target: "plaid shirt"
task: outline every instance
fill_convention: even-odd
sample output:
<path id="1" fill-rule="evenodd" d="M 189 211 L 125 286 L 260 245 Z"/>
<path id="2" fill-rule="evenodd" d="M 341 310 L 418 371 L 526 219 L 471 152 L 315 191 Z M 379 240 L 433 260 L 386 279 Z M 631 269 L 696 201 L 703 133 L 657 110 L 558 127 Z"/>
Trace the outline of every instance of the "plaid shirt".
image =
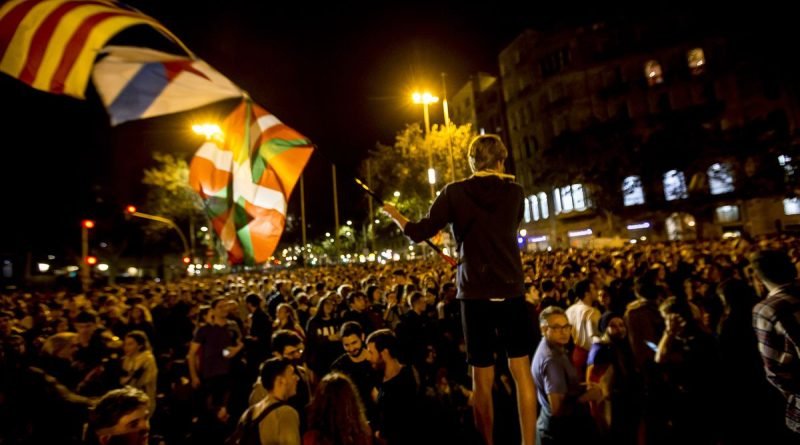
<path id="1" fill-rule="evenodd" d="M 783 393 L 787 400 L 785 418 L 787 427 L 795 432 L 800 433 L 800 287 L 794 283 L 780 287 L 770 292 L 766 299 L 756 305 L 753 310 L 753 324 L 759 343 L 759 350 L 763 360 L 768 380 Z"/>

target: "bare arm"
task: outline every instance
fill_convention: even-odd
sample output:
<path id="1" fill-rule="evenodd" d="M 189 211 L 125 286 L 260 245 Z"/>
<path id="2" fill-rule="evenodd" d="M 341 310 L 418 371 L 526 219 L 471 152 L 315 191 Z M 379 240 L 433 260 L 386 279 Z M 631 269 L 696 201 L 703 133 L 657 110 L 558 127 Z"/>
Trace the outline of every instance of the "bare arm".
<path id="1" fill-rule="evenodd" d="M 551 414 L 556 417 L 561 415 L 563 410 L 564 402 L 566 397 L 565 394 L 553 393 L 548 393 L 548 399 L 550 406 L 551 410 Z"/>
<path id="2" fill-rule="evenodd" d="M 198 387 L 200 382 L 198 373 L 199 369 L 199 361 L 197 356 L 200 348 L 201 344 L 192 341 L 188 352 L 187 357 L 188 366 L 192 384 L 194 388 Z"/>

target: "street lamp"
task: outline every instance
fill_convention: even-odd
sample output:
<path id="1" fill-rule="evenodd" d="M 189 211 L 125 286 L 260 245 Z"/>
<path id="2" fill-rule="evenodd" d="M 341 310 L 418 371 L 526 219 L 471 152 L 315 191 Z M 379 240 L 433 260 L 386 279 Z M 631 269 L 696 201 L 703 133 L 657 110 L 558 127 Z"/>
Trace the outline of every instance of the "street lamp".
<path id="1" fill-rule="evenodd" d="M 95 228 L 95 221 L 86 219 L 81 222 L 81 251 L 84 261 L 81 265 L 81 282 L 84 292 L 88 291 L 90 283 L 90 271 L 88 266 L 94 264 L 90 262 L 90 259 L 95 258 L 89 256 L 88 242 L 89 230 Z"/>
<path id="2" fill-rule="evenodd" d="M 414 92 L 412 95 L 412 99 L 414 103 L 419 104 L 423 104 L 424 119 L 425 125 L 425 134 L 427 135 L 430 131 L 430 119 L 428 105 L 432 103 L 436 103 L 439 101 L 439 97 L 434 96 L 429 92 Z"/>
<path id="3" fill-rule="evenodd" d="M 430 133 L 430 118 L 428 104 L 439 102 L 439 98 L 428 92 L 414 92 L 412 95 L 412 99 L 414 103 L 423 105 L 425 128 L 425 137 Z M 432 155 L 430 148 L 427 150 L 428 164 L 428 174 L 431 196 L 432 201 L 435 197 L 435 191 L 434 187 L 435 183 L 435 172 L 433 174 Z"/>
<path id="4" fill-rule="evenodd" d="M 130 205 L 126 207 L 126 212 L 131 216 L 154 221 L 166 224 L 172 228 L 178 233 L 183 245 L 183 251 L 184 263 L 186 258 L 191 259 L 189 246 L 185 236 L 175 222 L 170 219 L 161 216 L 153 215 L 137 211 L 135 206 Z"/>
<path id="5" fill-rule="evenodd" d="M 222 141 L 224 135 L 220 127 L 216 124 L 210 124 L 206 123 L 204 124 L 196 124 L 192 125 L 192 130 L 197 134 L 202 135 L 208 140 L 213 140 Z"/>

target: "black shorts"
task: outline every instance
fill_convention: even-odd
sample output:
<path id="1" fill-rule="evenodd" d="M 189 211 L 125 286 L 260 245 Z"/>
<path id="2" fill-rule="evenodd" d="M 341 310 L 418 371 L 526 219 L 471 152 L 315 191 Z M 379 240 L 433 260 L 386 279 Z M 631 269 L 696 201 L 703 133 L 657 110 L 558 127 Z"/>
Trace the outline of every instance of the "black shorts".
<path id="1" fill-rule="evenodd" d="M 517 358 L 529 354 L 531 338 L 527 338 L 530 334 L 530 323 L 524 297 L 507 298 L 502 301 L 478 300 L 461 300 L 462 318 L 462 323 L 467 353 L 467 362 L 471 365 L 477 367 L 486 367 L 494 365 L 495 361 L 494 354 L 501 346 L 509 358 Z"/>

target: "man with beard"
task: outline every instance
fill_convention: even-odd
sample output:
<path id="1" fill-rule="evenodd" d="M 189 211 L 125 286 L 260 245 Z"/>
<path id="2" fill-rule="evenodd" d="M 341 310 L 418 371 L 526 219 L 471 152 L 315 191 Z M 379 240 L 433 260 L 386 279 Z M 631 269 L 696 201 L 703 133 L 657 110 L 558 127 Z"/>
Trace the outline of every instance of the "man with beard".
<path id="1" fill-rule="evenodd" d="M 110 391 L 101 398 L 93 408 L 90 414 L 84 441 L 89 444 L 111 445 L 115 444 L 136 445 L 147 445 L 149 435 L 149 399 L 145 393 L 132 387 L 127 387 Z"/>
<path id="2" fill-rule="evenodd" d="M 373 367 L 379 374 L 382 380 L 379 386 L 377 401 L 378 421 L 375 427 L 378 437 L 386 441 L 387 445 L 420 443 L 426 437 L 414 432 L 427 430 L 419 426 L 425 419 L 419 409 L 418 385 L 413 369 L 409 366 L 405 366 L 398 361 L 399 344 L 393 332 L 388 329 L 382 329 L 371 333 L 367 339 L 367 358 Z"/>
<path id="3" fill-rule="evenodd" d="M 339 371 L 349 376 L 357 388 L 367 411 L 368 417 L 371 421 L 375 420 L 375 405 L 371 396 L 372 391 L 375 387 L 376 380 L 374 370 L 368 358 L 368 354 L 364 344 L 365 338 L 361 325 L 352 321 L 344 323 L 340 331 L 341 340 L 345 353 L 332 363 L 331 369 Z"/>

